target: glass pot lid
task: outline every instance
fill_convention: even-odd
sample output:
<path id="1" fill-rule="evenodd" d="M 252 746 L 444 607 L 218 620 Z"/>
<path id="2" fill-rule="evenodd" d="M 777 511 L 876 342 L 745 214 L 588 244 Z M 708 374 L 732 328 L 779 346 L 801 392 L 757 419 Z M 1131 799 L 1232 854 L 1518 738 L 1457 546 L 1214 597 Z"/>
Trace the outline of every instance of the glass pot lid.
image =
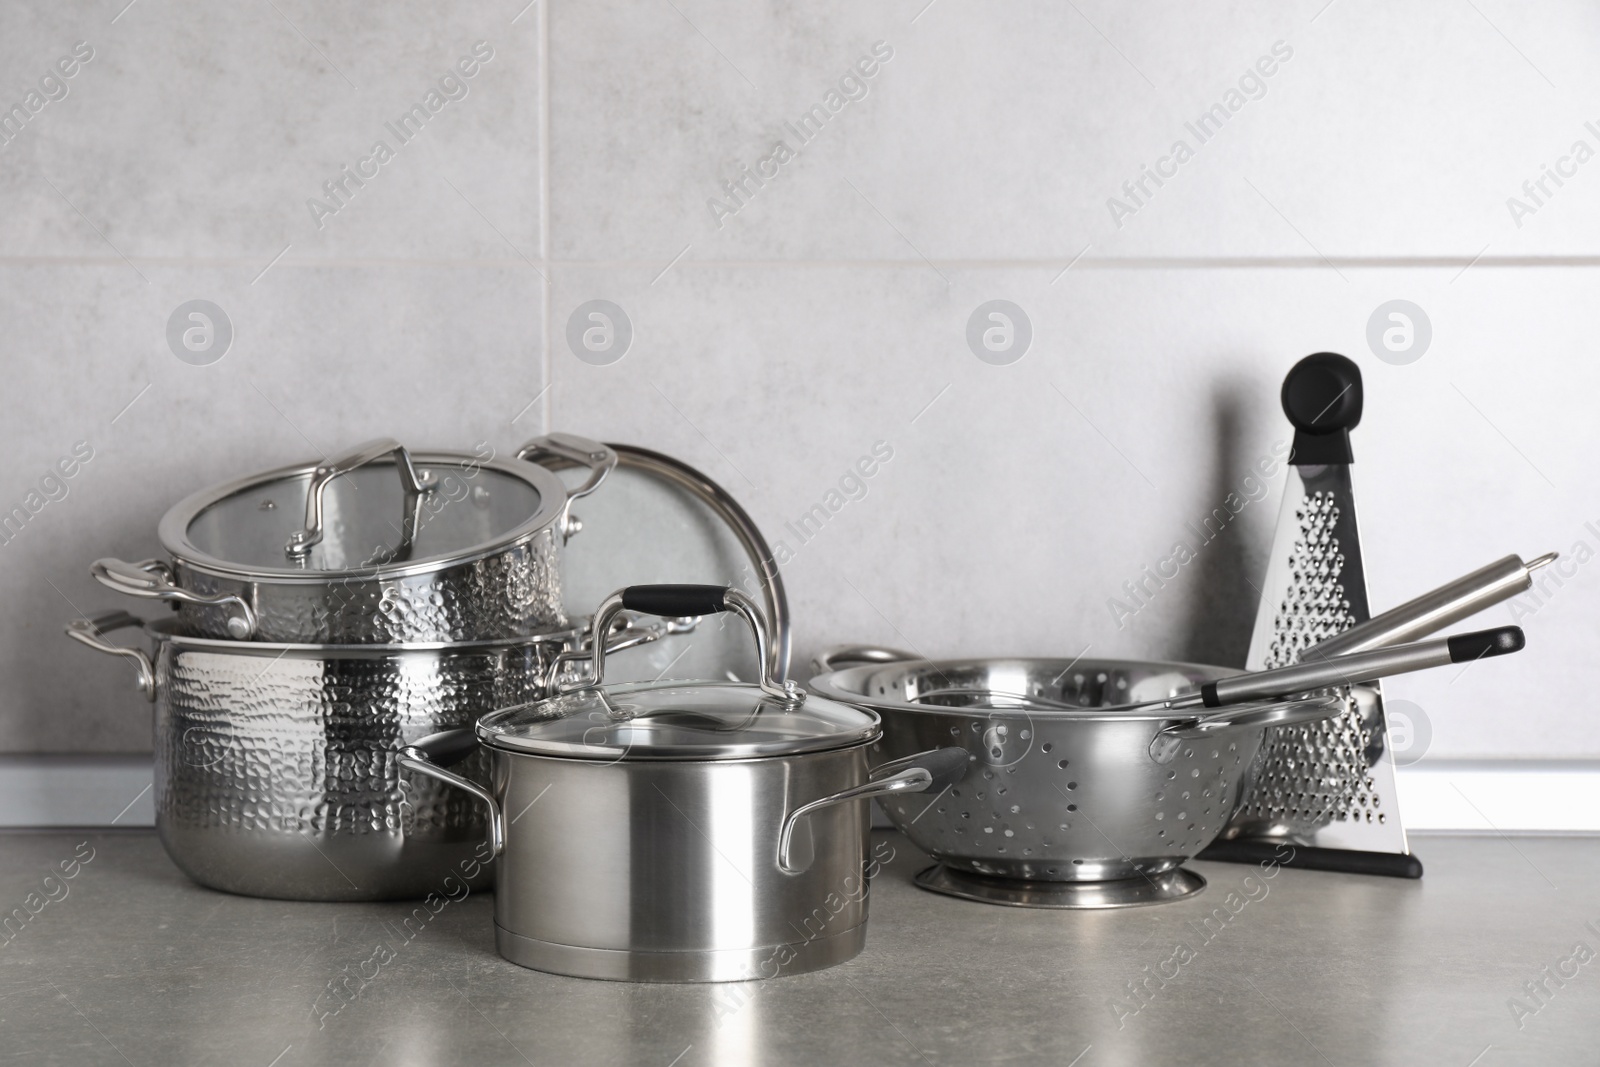
<path id="1" fill-rule="evenodd" d="M 787 701 L 773 697 L 756 684 L 728 682 L 656 682 L 593 687 L 494 712 L 479 721 L 477 731 L 481 740 L 500 749 L 552 756 L 613 762 L 624 760 L 722 760 L 780 756 L 846 747 L 875 739 L 880 728 L 877 714 L 798 691 L 801 700 Z"/>
<path id="2" fill-rule="evenodd" d="M 846 747 L 876 739 L 880 729 L 876 712 L 810 695 L 793 683 L 774 679 L 767 621 L 753 599 L 733 588 L 699 585 L 631 586 L 607 597 L 595 614 L 592 633 L 607 634 L 613 621 L 624 609 L 673 619 L 730 611 L 744 618 L 754 635 L 761 676 L 757 684 L 734 682 L 655 682 L 605 686 L 604 640 L 596 640 L 589 686 L 485 715 L 476 726 L 479 739 L 500 749 L 571 758 L 601 760 L 721 760 L 778 756 Z"/>
<path id="3" fill-rule="evenodd" d="M 252 476 L 193 495 L 173 508 L 161 521 L 161 540 L 174 557 L 211 571 L 279 577 L 372 571 L 421 572 L 497 552 L 558 520 L 568 498 L 560 479 L 542 467 L 463 453 L 409 453 L 395 441 L 380 438 L 320 464 L 290 467 Z"/>

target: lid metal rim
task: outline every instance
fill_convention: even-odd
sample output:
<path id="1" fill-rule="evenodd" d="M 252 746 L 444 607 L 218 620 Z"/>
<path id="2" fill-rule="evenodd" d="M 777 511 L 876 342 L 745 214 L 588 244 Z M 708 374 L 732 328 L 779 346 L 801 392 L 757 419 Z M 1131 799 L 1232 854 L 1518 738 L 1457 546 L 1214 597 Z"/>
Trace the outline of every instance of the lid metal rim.
<path id="1" fill-rule="evenodd" d="M 719 757 L 703 750 L 712 746 L 682 746 L 676 752 L 657 754 L 634 754 L 630 752 L 600 751 L 599 746 L 587 746 L 597 754 L 590 756 L 578 755 L 586 746 L 570 742 L 543 742 L 535 740 L 523 745 L 505 739 L 505 732 L 492 720 L 504 713 L 544 704 L 552 697 L 497 710 L 479 718 L 472 727 L 480 742 L 489 747 L 512 754 L 595 764 L 636 763 L 717 763 L 744 762 L 834 751 L 872 744 L 882 738 L 882 720 L 877 711 L 845 702 L 847 709 L 869 716 L 870 721 L 850 732 L 768 744 L 784 747 L 782 751 L 741 752 L 740 747 L 761 747 L 732 745 L 733 753 Z M 711 681 L 669 681 L 659 682 L 624 683 L 614 687 L 602 687 L 607 696 L 621 696 L 633 691 L 668 690 L 678 688 L 746 689 L 758 697 L 762 691 L 754 684 Z"/>
<path id="2" fill-rule="evenodd" d="M 792 748 L 785 751 L 732 755 L 719 757 L 698 753 L 682 755 L 617 755 L 610 753 L 586 757 L 574 754 L 519 747 L 498 742 L 484 729 L 481 720 L 473 727 L 480 742 L 487 747 L 511 755 L 556 760 L 572 763 L 605 766 L 624 764 L 699 764 L 703 765 L 762 762 L 786 759 L 797 756 L 816 755 L 869 746 L 881 739 L 881 725 L 874 723 L 868 736 L 851 738 L 822 746 Z"/>
<path id="3" fill-rule="evenodd" d="M 1182 722 L 1213 713 L 1214 709 L 1204 707 L 1168 709 L 1148 708 L 1140 704 L 1130 704 L 1078 709 L 986 708 L 937 705 L 879 697 L 853 692 L 834 682 L 834 678 L 852 679 L 885 669 L 924 663 L 949 667 L 963 663 L 992 663 L 1011 662 L 1005 659 L 989 660 L 974 659 L 958 661 L 906 661 L 902 663 L 874 664 L 845 668 L 815 676 L 807 683 L 808 687 L 831 700 L 873 710 L 881 714 L 889 713 L 969 718 L 1008 715 L 1026 717 L 1035 722 Z M 1263 705 L 1301 703 L 1310 698 L 1296 698 L 1248 702 Z M 1197 664 L 1161 661 L 1162 666 L 1216 669 Z M 1105 660 L 1096 664 L 1155 662 L 1133 660 L 1121 661 Z"/>
<path id="4" fill-rule="evenodd" d="M 339 579 L 372 580 L 406 578 L 439 572 L 494 556 L 527 543 L 555 524 L 567 505 L 567 488 L 558 476 L 541 465 L 497 459 L 483 460 L 467 453 L 429 452 L 411 454 L 416 466 L 471 463 L 480 468 L 491 469 L 531 484 L 540 497 L 539 507 L 532 516 L 500 538 L 465 552 L 404 563 L 344 569 L 308 570 L 286 566 L 282 569 L 233 563 L 200 551 L 189 539 L 187 529 L 202 511 L 222 500 L 268 482 L 310 477 L 317 464 L 297 464 L 247 476 L 193 493 L 168 510 L 159 522 L 158 537 L 166 551 L 182 566 L 216 577 L 264 583 L 320 584 Z"/>

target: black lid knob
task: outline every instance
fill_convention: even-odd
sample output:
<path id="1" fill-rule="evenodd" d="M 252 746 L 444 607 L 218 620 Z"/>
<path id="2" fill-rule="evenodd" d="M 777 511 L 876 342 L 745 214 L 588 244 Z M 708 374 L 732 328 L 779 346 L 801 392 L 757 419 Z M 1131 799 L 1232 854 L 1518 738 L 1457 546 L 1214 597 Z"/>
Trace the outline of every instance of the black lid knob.
<path id="1" fill-rule="evenodd" d="M 1352 462 L 1348 431 L 1360 423 L 1364 400 L 1361 373 L 1355 362 L 1339 354 L 1324 351 L 1303 358 L 1286 374 L 1281 393 L 1283 410 L 1296 431 L 1291 463 L 1302 465 Z"/>

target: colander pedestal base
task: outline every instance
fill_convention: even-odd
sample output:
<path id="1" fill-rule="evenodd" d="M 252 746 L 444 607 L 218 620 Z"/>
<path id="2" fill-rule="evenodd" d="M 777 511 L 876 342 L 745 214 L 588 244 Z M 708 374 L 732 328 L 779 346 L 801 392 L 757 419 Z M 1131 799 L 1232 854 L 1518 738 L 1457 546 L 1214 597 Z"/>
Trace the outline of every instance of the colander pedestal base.
<path id="1" fill-rule="evenodd" d="M 1102 909 L 1141 906 L 1185 899 L 1202 891 L 1207 883 L 1201 875 L 1181 867 L 1145 877 L 1104 881 L 1043 881 L 1002 878 L 960 871 L 939 863 L 922 871 L 913 879 L 920 888 L 959 898 L 1006 906 L 1052 909 Z"/>

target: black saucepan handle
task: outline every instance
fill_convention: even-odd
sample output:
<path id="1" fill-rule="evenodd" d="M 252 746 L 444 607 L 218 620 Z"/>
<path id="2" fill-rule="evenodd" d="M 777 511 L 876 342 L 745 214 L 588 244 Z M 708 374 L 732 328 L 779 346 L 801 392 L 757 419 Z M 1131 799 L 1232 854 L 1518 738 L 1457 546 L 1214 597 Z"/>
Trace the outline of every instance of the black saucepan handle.
<path id="1" fill-rule="evenodd" d="M 673 618 L 709 615 L 730 610 L 726 600 L 727 587 L 716 585 L 682 584 L 633 585 L 622 590 L 622 607 L 650 615 Z"/>
<path id="2" fill-rule="evenodd" d="M 597 611 L 592 626 L 595 633 L 606 633 L 619 612 L 626 610 L 673 619 L 702 616 L 724 612 L 739 614 L 749 624 L 757 645 L 756 651 L 760 672 L 759 686 L 766 695 L 791 706 L 803 702 L 806 694 L 794 683 L 777 679 L 773 673 L 768 624 L 759 605 L 738 589 L 719 585 L 679 584 L 652 584 L 626 587 L 606 598 Z M 595 643 L 591 686 L 601 686 L 604 681 L 605 651 L 603 645 Z"/>

